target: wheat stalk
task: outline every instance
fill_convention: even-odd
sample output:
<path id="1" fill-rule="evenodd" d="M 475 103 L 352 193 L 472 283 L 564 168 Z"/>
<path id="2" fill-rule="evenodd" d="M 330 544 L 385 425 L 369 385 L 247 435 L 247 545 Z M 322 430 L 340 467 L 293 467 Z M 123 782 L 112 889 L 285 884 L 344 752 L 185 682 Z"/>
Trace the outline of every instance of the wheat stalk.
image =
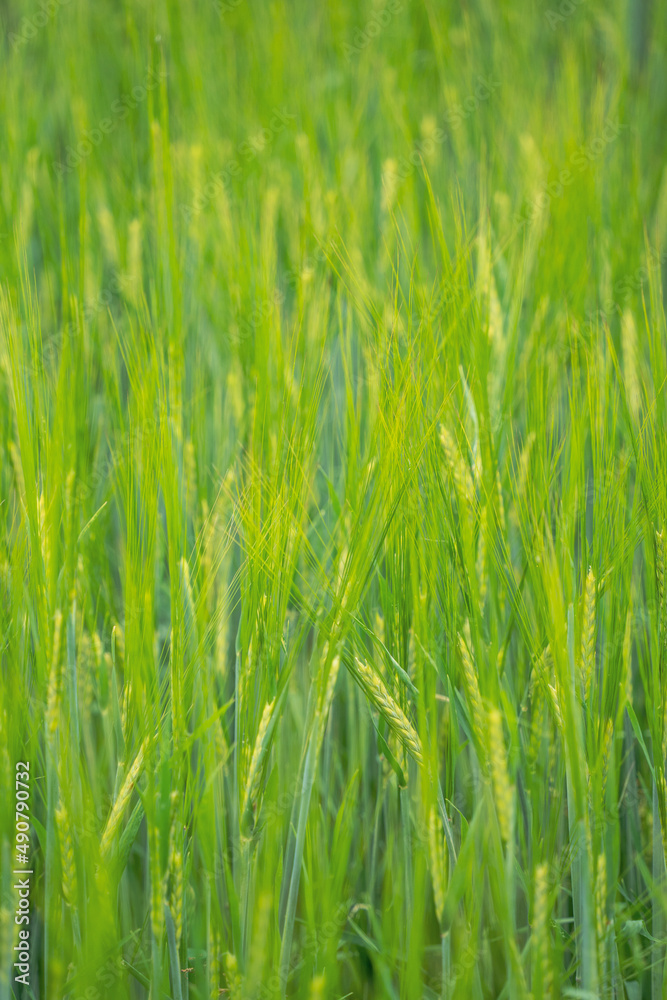
<path id="1" fill-rule="evenodd" d="M 447 863 L 447 849 L 446 840 L 440 828 L 440 821 L 434 806 L 432 806 L 429 815 L 428 842 L 429 856 L 435 907 L 439 923 L 442 924 L 444 911 Z"/>
<path id="2" fill-rule="evenodd" d="M 150 906 L 151 926 L 153 937 L 156 942 L 161 942 L 164 923 L 164 914 L 163 910 L 164 898 L 163 887 L 160 877 L 160 835 L 157 823 L 153 819 L 148 825 L 149 866 L 151 886 L 150 899 Z"/>
<path id="3" fill-rule="evenodd" d="M 662 658 L 662 651 L 667 641 L 667 607 L 665 601 L 665 551 L 664 528 L 659 532 L 655 531 L 656 547 L 656 577 L 658 600 L 659 644 L 660 653 Z"/>
<path id="4" fill-rule="evenodd" d="M 487 521 L 488 517 L 487 512 L 487 505 L 484 505 L 480 517 L 477 561 L 476 564 L 476 570 L 478 579 L 480 608 L 483 608 L 485 602 L 487 590 L 487 574 L 486 570 L 487 554 L 487 534 L 488 528 Z"/>

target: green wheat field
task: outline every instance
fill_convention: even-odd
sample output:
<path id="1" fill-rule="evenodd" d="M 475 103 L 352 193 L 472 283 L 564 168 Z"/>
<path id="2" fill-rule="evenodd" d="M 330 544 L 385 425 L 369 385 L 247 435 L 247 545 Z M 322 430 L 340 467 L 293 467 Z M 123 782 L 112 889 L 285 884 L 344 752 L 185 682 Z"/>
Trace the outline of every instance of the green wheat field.
<path id="1" fill-rule="evenodd" d="M 667 330 L 662 294 L 667 271 L 667 6 L 657 0 L 216 0 L 0 0 L 0 1000 L 381 1000 L 667 999 L 667 594 Z"/>

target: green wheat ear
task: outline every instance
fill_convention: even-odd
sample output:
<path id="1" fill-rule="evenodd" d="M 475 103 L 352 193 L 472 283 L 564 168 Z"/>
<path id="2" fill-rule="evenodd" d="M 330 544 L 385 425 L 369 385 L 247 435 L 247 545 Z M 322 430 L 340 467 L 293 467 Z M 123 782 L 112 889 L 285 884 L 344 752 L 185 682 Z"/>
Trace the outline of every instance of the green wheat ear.
<path id="1" fill-rule="evenodd" d="M 641 394 L 637 360 L 637 330 L 634 318 L 630 309 L 626 308 L 623 312 L 621 323 L 621 340 L 623 360 L 623 366 L 629 406 L 634 419 L 638 419 L 641 400 Z"/>
<path id="2" fill-rule="evenodd" d="M 533 983 L 536 988 L 535 996 L 544 1000 L 552 997 L 552 988 L 553 974 L 550 956 L 550 941 L 549 926 L 550 906 L 548 876 L 548 866 L 544 862 L 536 867 L 534 882 L 534 898 L 532 932 L 531 936 L 532 950 Z"/>
<path id="3" fill-rule="evenodd" d="M 260 722 L 247 774 L 246 785 L 241 811 L 242 822 L 246 829 L 251 822 L 252 807 L 259 793 L 263 761 L 268 751 L 269 742 L 272 731 L 271 723 L 275 704 L 275 698 L 265 705 Z"/>
<path id="4" fill-rule="evenodd" d="M 124 812 L 130 800 L 133 791 L 143 769 L 146 751 L 149 743 L 148 736 L 140 747 L 130 769 L 127 773 L 122 786 L 115 801 L 103 832 L 100 845 L 100 855 L 102 859 L 107 859 L 111 851 L 120 827 Z"/>
<path id="5" fill-rule="evenodd" d="M 329 670 L 329 674 L 321 705 L 318 710 L 318 734 L 316 752 L 316 759 L 318 758 L 324 738 L 328 718 L 332 703 L 340 666 L 340 655 L 335 655 L 332 661 Z M 322 662 L 326 662 L 328 651 L 328 643 L 323 653 Z"/>
<path id="6" fill-rule="evenodd" d="M 423 759 L 421 744 L 416 731 L 396 702 L 387 691 L 383 683 L 374 671 L 363 661 L 355 657 L 357 671 L 367 695 L 381 714 L 395 734 L 402 742 L 405 748 L 414 758 L 418 763 L 422 763 Z"/>
<path id="7" fill-rule="evenodd" d="M 75 906 L 77 897 L 77 883 L 76 868 L 74 856 L 74 847 L 72 839 L 70 822 L 67 811 L 61 801 L 55 814 L 60 846 L 62 874 L 63 896 L 68 905 Z"/>
<path id="8" fill-rule="evenodd" d="M 170 825 L 168 863 L 165 879 L 165 888 L 168 879 L 171 879 L 171 909 L 174 922 L 175 937 L 177 951 L 180 945 L 182 935 L 183 919 L 184 891 L 183 853 L 182 848 L 183 830 L 178 808 L 179 798 L 178 792 L 174 791 L 171 795 L 171 810 L 172 816 Z"/>
<path id="9" fill-rule="evenodd" d="M 598 966 L 602 978 L 604 978 L 604 972 L 606 964 L 607 905 L 607 887 L 606 860 L 604 852 L 597 855 L 595 878 L 595 897 L 596 929 L 598 945 Z"/>
<path id="10" fill-rule="evenodd" d="M 54 617 L 54 623 L 51 662 L 49 673 L 46 715 L 46 728 L 50 738 L 54 737 L 58 727 L 61 701 L 62 697 L 62 670 L 60 661 L 61 634 L 63 617 L 61 611 L 57 610 Z"/>
<path id="11" fill-rule="evenodd" d="M 465 688 L 469 706 L 470 719 L 478 751 L 481 755 L 481 763 L 484 771 L 488 763 L 487 752 L 486 729 L 487 720 L 486 713 L 482 701 L 476 672 L 470 652 L 464 638 L 459 634 L 458 640 L 459 653 L 461 658 Z"/>
<path id="12" fill-rule="evenodd" d="M 487 713 L 488 733 L 488 747 L 491 769 L 495 803 L 502 839 L 507 844 L 510 840 L 513 821 L 514 795 L 509 776 L 506 747 L 503 732 L 502 716 L 499 710 L 492 707 Z"/>
<path id="13" fill-rule="evenodd" d="M 596 624 L 595 608 L 596 590 L 596 581 L 591 566 L 589 568 L 586 580 L 584 604 L 581 649 L 581 670 L 583 690 L 586 704 L 589 706 L 592 681 L 594 676 L 595 666 L 595 646 Z"/>
<path id="14" fill-rule="evenodd" d="M 447 845 L 440 819 L 434 806 L 432 806 L 429 813 L 428 841 L 429 859 L 433 889 L 435 908 L 439 923 L 442 924 L 444 910 L 447 879 Z"/>
<path id="15" fill-rule="evenodd" d="M 227 952 L 224 957 L 225 974 L 227 985 L 227 990 L 229 994 L 230 1000 L 242 1000 L 243 996 L 243 977 L 238 966 L 238 961 L 236 957 L 233 953 Z"/>
<path id="16" fill-rule="evenodd" d="M 440 439 L 453 480 L 457 496 L 458 502 L 463 505 L 471 512 L 474 504 L 475 496 L 474 482 L 470 471 L 460 452 L 457 442 L 446 427 L 442 425 L 439 433 Z"/>

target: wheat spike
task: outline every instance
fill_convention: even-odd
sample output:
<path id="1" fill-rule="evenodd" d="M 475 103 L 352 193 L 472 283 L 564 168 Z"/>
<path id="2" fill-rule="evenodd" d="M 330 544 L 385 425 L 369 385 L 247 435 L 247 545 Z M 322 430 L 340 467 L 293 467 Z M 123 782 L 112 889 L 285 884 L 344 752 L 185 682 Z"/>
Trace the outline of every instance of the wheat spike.
<path id="1" fill-rule="evenodd" d="M 623 691 L 626 703 L 632 706 L 632 684 L 631 661 L 632 637 L 632 612 L 629 608 L 626 618 L 626 623 L 623 642 Z"/>
<path id="2" fill-rule="evenodd" d="M 586 580 L 584 603 L 584 611 L 582 635 L 581 666 L 582 680 L 586 705 L 590 700 L 590 694 L 595 665 L 595 601 L 596 581 L 591 566 L 589 568 Z"/>
<path id="3" fill-rule="evenodd" d="M 595 885 L 596 926 L 598 946 L 598 966 L 604 980 L 603 972 L 605 964 L 605 942 L 607 918 L 606 913 L 607 889 L 605 853 L 600 853 L 597 858 Z"/>
<path id="4" fill-rule="evenodd" d="M 130 733 L 129 726 L 131 714 L 132 694 L 132 683 L 130 679 L 124 686 L 123 693 L 121 711 L 121 727 L 125 741 L 129 742 Z"/>
<path id="5" fill-rule="evenodd" d="M 440 440 L 453 478 L 458 500 L 461 505 L 464 501 L 472 508 L 475 494 L 472 476 L 460 453 L 457 443 L 445 426 L 440 427 Z"/>
<path id="6" fill-rule="evenodd" d="M 326 984 L 326 973 L 322 973 L 317 975 L 311 980 L 309 992 L 309 1000 L 323 1000 L 326 994 L 325 990 Z"/>
<path id="7" fill-rule="evenodd" d="M 641 400 L 639 380 L 637 370 L 637 332 L 634 317 L 627 307 L 622 314 L 621 325 L 621 338 L 623 358 L 623 368 L 627 393 L 628 404 L 633 417 L 637 419 Z"/>
<path id="8" fill-rule="evenodd" d="M 531 700 L 531 728 L 529 748 L 529 758 L 531 770 L 535 768 L 541 747 L 544 729 L 546 700 L 542 687 L 533 671 L 534 690 Z"/>
<path id="9" fill-rule="evenodd" d="M 179 948 L 182 935 L 183 919 L 184 888 L 183 867 L 183 856 L 181 850 L 176 850 L 173 857 L 172 872 L 172 901 L 176 943 L 177 951 Z"/>
<path id="10" fill-rule="evenodd" d="M 535 895 L 532 934 L 534 981 L 541 983 L 541 996 L 546 1000 L 551 996 L 551 967 L 549 959 L 549 942 L 548 929 L 549 909 L 548 872 L 546 863 L 541 863 L 537 868 L 535 874 Z"/>
<path id="11" fill-rule="evenodd" d="M 559 701 L 558 693 L 553 685 L 548 685 L 548 691 L 551 703 L 551 707 L 557 727 L 562 733 L 564 728 L 564 724 Z"/>
<path id="12" fill-rule="evenodd" d="M 333 659 L 331 664 L 325 692 L 322 705 L 323 714 L 326 719 L 332 702 L 340 665 L 340 656 L 336 655 Z"/>
<path id="13" fill-rule="evenodd" d="M 605 793 L 607 782 L 610 758 L 613 745 L 613 737 L 614 725 L 612 720 L 608 719 L 605 725 L 602 747 L 601 764 L 602 790 L 603 798 Z"/>
<path id="14" fill-rule="evenodd" d="M 126 776 L 112 809 L 103 833 L 100 848 L 101 859 L 106 859 L 110 853 L 113 842 L 121 822 L 124 811 L 129 802 L 133 790 L 143 768 L 145 754 L 148 743 L 147 737 L 142 744 L 129 771 Z"/>
<path id="15" fill-rule="evenodd" d="M 133 302 L 137 302 L 140 298 L 142 282 L 142 224 L 138 218 L 133 218 L 128 225 L 127 248 L 127 263 L 124 284 L 127 297 Z"/>
<path id="16" fill-rule="evenodd" d="M 51 555 L 51 548 L 49 535 L 47 531 L 46 514 L 46 508 L 43 490 L 39 496 L 37 509 L 39 526 L 39 534 L 46 580 L 50 578 Z"/>
<path id="17" fill-rule="evenodd" d="M 62 801 L 56 809 L 55 816 L 61 855 L 62 881 L 63 897 L 70 906 L 74 906 L 77 898 L 77 889 L 76 868 L 74 856 L 74 851 L 67 812 Z"/>
<path id="18" fill-rule="evenodd" d="M 333 659 L 330 667 L 328 679 L 319 714 L 317 747 L 316 752 L 316 759 L 318 758 L 321 748 L 326 728 L 328 716 L 332 702 L 340 665 L 340 658 L 337 654 Z"/>
<path id="19" fill-rule="evenodd" d="M 21 457 L 14 441 L 11 441 L 9 447 L 10 458 L 16 482 L 16 487 L 20 498 L 25 498 L 25 483 L 22 466 Z"/>
<path id="20" fill-rule="evenodd" d="M 501 477 L 499 467 L 496 470 L 496 483 L 498 498 L 498 519 L 501 533 L 504 537 L 506 534 L 506 525 L 505 512 L 502 488 Z"/>
<path id="21" fill-rule="evenodd" d="M 505 844 L 509 841 L 511 832 L 513 801 L 513 789 L 510 782 L 505 744 L 502 725 L 502 716 L 498 709 L 492 708 L 488 713 L 489 748 L 494 794 L 501 835 Z"/>
<path id="22" fill-rule="evenodd" d="M 164 896 L 162 883 L 160 877 L 160 836 L 157 824 L 153 821 L 149 823 L 148 830 L 149 856 L 149 863 L 151 883 L 151 904 L 150 909 L 152 934 L 157 943 L 161 942 L 164 922 L 163 911 Z"/>
<path id="23" fill-rule="evenodd" d="M 98 211 L 97 216 L 101 239 L 101 244 L 107 261 L 112 267 L 117 269 L 118 265 L 118 245 L 113 214 L 105 204 Z"/>
<path id="24" fill-rule="evenodd" d="M 169 843 L 169 850 L 168 871 L 171 876 L 171 906 L 174 924 L 177 949 L 179 948 L 182 933 L 184 884 L 183 873 L 183 857 L 180 845 L 182 839 L 181 828 L 178 811 L 178 805 L 180 797 L 178 792 L 174 791 L 171 794 L 171 817 Z"/>
<path id="25" fill-rule="evenodd" d="M 462 661 L 464 679 L 469 705 L 473 730 L 478 746 L 478 750 L 482 755 L 482 766 L 484 771 L 487 760 L 485 734 L 486 714 L 483 706 L 477 677 L 472 658 L 467 645 L 460 634 L 458 638 L 460 656 Z"/>
<path id="26" fill-rule="evenodd" d="M 263 757 L 264 741 L 271 719 L 275 699 L 266 704 L 263 711 L 247 775 L 246 786 L 241 815 L 243 816 L 257 797 L 259 790 L 259 784 L 261 776 L 261 765 Z"/>
<path id="27" fill-rule="evenodd" d="M 537 684 L 546 697 L 547 694 L 551 672 L 550 648 L 547 646 L 540 656 L 535 661 L 533 667 L 533 676 L 531 682 L 531 697 Z"/>
<path id="28" fill-rule="evenodd" d="M 183 462 L 186 491 L 186 500 L 189 510 L 194 511 L 197 507 L 197 473 L 195 449 L 191 439 L 189 439 L 184 443 L 183 454 Z M 189 585 L 189 575 L 187 579 Z"/>
<path id="29" fill-rule="evenodd" d="M 54 737 L 58 727 L 59 711 L 62 692 L 62 676 L 60 666 L 60 656 L 62 613 L 58 609 L 54 616 L 54 626 L 51 665 L 49 673 L 46 719 L 46 726 L 49 739 Z"/>
<path id="30" fill-rule="evenodd" d="M 394 732 L 401 740 L 406 750 L 420 763 L 423 759 L 420 741 L 417 733 L 399 706 L 389 694 L 378 676 L 366 663 L 355 657 L 356 666 L 367 693 Z"/>
<path id="31" fill-rule="evenodd" d="M 225 972 L 230 1000 L 242 1000 L 243 990 L 243 979 L 239 970 L 237 958 L 233 953 L 225 953 Z"/>

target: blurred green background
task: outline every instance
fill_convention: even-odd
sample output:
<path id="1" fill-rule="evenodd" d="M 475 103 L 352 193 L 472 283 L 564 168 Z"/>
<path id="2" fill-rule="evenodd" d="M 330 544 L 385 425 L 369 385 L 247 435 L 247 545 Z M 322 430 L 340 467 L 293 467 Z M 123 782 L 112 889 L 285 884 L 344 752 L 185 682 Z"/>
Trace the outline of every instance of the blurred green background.
<path id="1" fill-rule="evenodd" d="M 655 2 L 339 2 L 2 0 L 0 4 L 0 478 L 2 843 L 0 997 L 352 997 L 519 996 L 663 997 L 664 788 L 656 774 L 664 730 L 664 603 L 656 538 L 667 515 L 664 282 L 667 271 L 667 5 Z M 33 762 L 33 991 L 17 989 L 11 973 L 14 765 Z M 420 739 L 422 761 L 411 762 L 396 717 L 354 666 L 365 657 Z M 564 677 L 576 639 L 577 665 L 593 658 L 595 700 L 581 708 Z M 574 814 L 586 834 L 586 862 L 571 862 Z M 458 856 L 441 844 L 447 816 Z M 466 672 L 473 660 L 483 708 Z M 506 789 L 515 825 L 506 837 Z"/>

